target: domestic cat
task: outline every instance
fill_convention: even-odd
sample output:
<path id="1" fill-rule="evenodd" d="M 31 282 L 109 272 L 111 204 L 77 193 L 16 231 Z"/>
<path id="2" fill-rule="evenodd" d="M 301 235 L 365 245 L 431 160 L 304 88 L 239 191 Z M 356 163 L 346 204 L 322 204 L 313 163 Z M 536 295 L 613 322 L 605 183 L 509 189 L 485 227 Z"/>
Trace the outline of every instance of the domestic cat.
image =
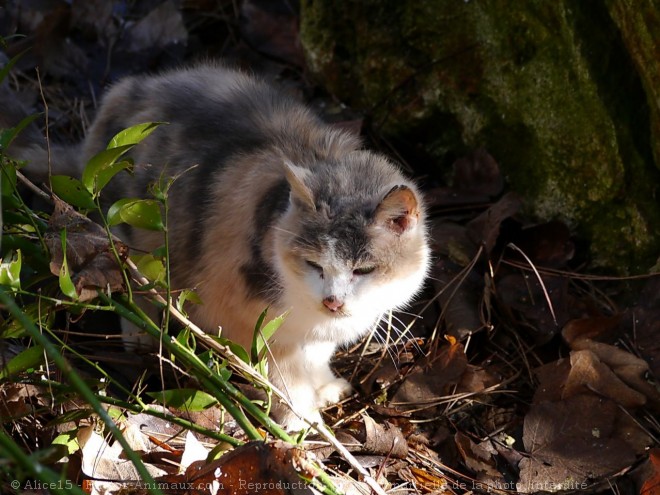
<path id="1" fill-rule="evenodd" d="M 270 379 L 286 393 L 297 410 L 320 420 L 319 408 L 339 400 L 351 386 L 332 372 L 328 364 L 337 347 L 353 343 L 368 332 L 388 310 L 405 307 L 422 287 L 430 260 L 423 199 L 415 184 L 384 156 L 364 150 L 358 138 L 323 123 L 298 101 L 255 77 L 214 64 L 205 64 L 155 75 L 127 77 L 108 91 L 82 146 L 79 166 L 105 147 L 111 138 L 124 128 L 143 122 L 167 122 L 130 152 L 136 165 L 134 176 L 123 173 L 115 177 L 103 193 L 108 202 L 123 197 L 146 197 L 149 184 L 163 176 L 178 176 L 170 191 L 168 220 L 172 289 L 193 288 L 203 302 L 186 308 L 192 320 L 209 333 L 218 333 L 249 348 L 258 316 L 268 306 L 271 317 L 288 311 L 288 316 L 270 341 Z M 132 248 L 149 252 L 163 245 L 163 234 L 133 228 L 126 240 Z M 275 405 L 273 414 L 290 430 L 305 426 L 286 406 Z M 126 340 L 135 343 L 141 339 L 127 333 Z"/>

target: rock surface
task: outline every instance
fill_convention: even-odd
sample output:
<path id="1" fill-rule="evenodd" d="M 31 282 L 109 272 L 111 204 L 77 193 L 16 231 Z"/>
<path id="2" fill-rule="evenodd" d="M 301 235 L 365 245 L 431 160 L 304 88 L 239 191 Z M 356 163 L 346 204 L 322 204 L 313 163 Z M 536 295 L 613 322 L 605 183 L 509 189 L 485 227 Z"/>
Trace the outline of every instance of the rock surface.
<path id="1" fill-rule="evenodd" d="M 660 0 L 558 1 L 509 2 L 506 8 L 497 0 L 368 0 L 339 2 L 301 1 L 301 36 L 310 69 L 331 94 L 352 106 L 366 111 L 373 119 L 372 125 L 432 176 L 447 176 L 454 159 L 483 145 L 501 165 L 511 189 L 524 196 L 527 211 L 541 220 L 560 219 L 567 222 L 581 238 L 590 243 L 591 264 L 625 273 L 647 272 L 660 254 L 660 204 L 657 197 L 660 179 Z"/>

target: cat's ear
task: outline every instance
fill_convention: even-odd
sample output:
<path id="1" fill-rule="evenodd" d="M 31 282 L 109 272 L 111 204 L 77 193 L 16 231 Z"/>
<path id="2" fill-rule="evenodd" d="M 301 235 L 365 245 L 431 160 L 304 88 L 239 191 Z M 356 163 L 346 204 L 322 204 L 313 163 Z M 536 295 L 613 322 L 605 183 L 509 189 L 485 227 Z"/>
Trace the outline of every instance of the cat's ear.
<path id="1" fill-rule="evenodd" d="M 311 191 L 305 183 L 305 178 L 310 174 L 309 170 L 295 165 L 286 159 L 284 162 L 284 168 L 286 177 L 291 189 L 291 198 L 305 207 L 316 210 L 314 199 Z"/>
<path id="2" fill-rule="evenodd" d="M 399 235 L 414 228 L 419 221 L 420 211 L 419 203 L 415 194 L 410 188 L 404 185 L 399 185 L 392 188 L 381 201 L 375 211 L 375 222 L 384 226 L 396 234 Z"/>

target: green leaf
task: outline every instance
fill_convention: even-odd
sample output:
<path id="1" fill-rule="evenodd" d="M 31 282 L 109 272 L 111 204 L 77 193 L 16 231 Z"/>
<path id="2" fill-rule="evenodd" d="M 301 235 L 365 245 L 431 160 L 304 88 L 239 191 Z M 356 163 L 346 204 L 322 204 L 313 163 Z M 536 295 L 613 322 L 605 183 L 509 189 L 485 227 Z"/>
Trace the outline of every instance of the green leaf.
<path id="1" fill-rule="evenodd" d="M 0 188 L 2 196 L 8 197 L 12 196 L 15 190 L 17 179 L 16 169 L 10 161 L 3 161 L 1 170 L 0 181 Z"/>
<path id="2" fill-rule="evenodd" d="M 148 279 L 153 282 L 162 283 L 165 281 L 166 271 L 162 259 L 156 258 L 151 254 L 147 254 L 143 255 L 135 255 L 131 256 L 139 271 Z"/>
<path id="3" fill-rule="evenodd" d="M 54 193 L 63 200 L 68 203 L 79 208 L 91 210 L 97 208 L 92 195 L 84 186 L 79 179 L 62 175 L 55 175 L 51 177 L 51 184 Z"/>
<path id="4" fill-rule="evenodd" d="M 133 146 L 139 143 L 147 137 L 159 126 L 166 123 L 164 122 L 152 122 L 148 123 L 141 123 L 128 128 L 121 131 L 113 137 L 107 147 L 108 149 L 126 146 Z"/>
<path id="5" fill-rule="evenodd" d="M 225 381 L 229 381 L 232 375 L 232 371 L 228 368 L 228 361 L 225 359 L 219 360 L 218 356 L 213 350 L 208 350 L 198 355 L 198 358 L 213 372 L 219 374 L 221 378 Z"/>
<path id="6" fill-rule="evenodd" d="M 180 389 L 165 390 L 161 392 L 147 392 L 148 395 L 169 407 L 187 411 L 202 411 L 214 405 L 218 402 L 214 397 L 205 392 L 193 389 L 188 389 L 184 388 Z"/>
<path id="7" fill-rule="evenodd" d="M 179 333 L 176 337 L 176 341 L 185 348 L 190 350 L 194 352 L 196 345 L 195 339 L 192 337 L 190 329 L 188 327 L 184 327 Z"/>
<path id="8" fill-rule="evenodd" d="M 74 300 L 74 301 L 78 299 L 78 295 L 76 291 L 75 286 L 71 278 L 66 257 L 66 229 L 61 232 L 62 249 L 63 257 L 62 264 L 59 275 L 59 285 L 62 292 L 67 296 Z"/>
<path id="9" fill-rule="evenodd" d="M 20 279 L 20 273 L 22 265 L 22 255 L 20 250 L 17 250 L 15 258 L 10 252 L 0 264 L 0 285 L 7 286 L 15 290 L 20 290 L 21 286 Z"/>
<path id="10" fill-rule="evenodd" d="M 5 129 L 0 132 L 0 150 L 9 148 L 9 146 L 20 132 L 29 125 L 37 118 L 39 117 L 39 114 L 35 114 L 27 117 L 23 118 L 19 124 L 14 127 L 9 129 Z"/>
<path id="11" fill-rule="evenodd" d="M 89 160 L 82 173 L 82 183 L 89 192 L 95 196 L 103 189 L 98 186 L 98 178 L 103 172 L 112 167 L 120 157 L 133 147 L 133 145 L 126 145 L 118 147 L 104 150 L 98 153 Z"/>
<path id="12" fill-rule="evenodd" d="M 7 76 L 13 67 L 16 63 L 28 50 L 26 49 L 10 59 L 0 70 L 0 82 L 2 82 Z"/>
<path id="13" fill-rule="evenodd" d="M 48 327 L 51 325 L 55 317 L 55 312 L 50 310 L 47 304 L 40 299 L 39 301 L 25 305 L 22 309 L 23 314 L 36 324 Z M 4 323 L 0 332 L 0 338 L 19 338 L 26 335 L 25 326 L 20 323 L 16 318 L 11 318 Z"/>
<path id="14" fill-rule="evenodd" d="M 190 289 L 183 289 L 179 295 L 176 301 L 176 307 L 180 312 L 184 313 L 184 306 L 187 301 L 196 304 L 202 304 L 202 300 L 200 298 L 197 293 Z"/>
<path id="15" fill-rule="evenodd" d="M 164 226 L 162 219 L 160 203 L 156 200 L 144 199 L 122 199 L 113 204 L 108 211 L 107 218 L 108 224 L 112 226 L 123 222 L 132 226 L 149 230 L 160 231 L 164 231 Z"/>
<path id="16" fill-rule="evenodd" d="M 44 350 L 42 346 L 38 345 L 34 345 L 22 351 L 7 362 L 0 372 L 0 379 L 28 370 L 38 367 L 44 361 Z"/>
<path id="17" fill-rule="evenodd" d="M 134 198 L 125 198 L 117 201 L 110 206 L 106 215 L 106 219 L 109 226 L 114 226 L 119 224 L 123 222 L 121 215 L 121 210 L 124 206 L 138 200 Z"/>
<path id="18" fill-rule="evenodd" d="M 132 171 L 133 165 L 132 160 L 122 160 L 122 161 L 113 163 L 104 168 L 100 169 L 96 177 L 96 189 L 99 193 L 103 189 L 116 174 L 123 170 L 128 170 Z"/>
<path id="19" fill-rule="evenodd" d="M 76 429 L 63 433 L 62 433 L 53 439 L 52 445 L 60 445 L 65 447 L 68 455 L 73 454 L 79 450 L 80 450 L 80 446 L 78 442 L 77 437 L 78 430 Z M 91 415 L 90 411 L 86 411 L 87 417 Z"/>
<path id="20" fill-rule="evenodd" d="M 250 357 L 247 352 L 243 347 L 236 343 L 226 338 L 220 336 L 208 335 L 222 345 L 227 347 L 239 358 L 246 363 L 250 365 Z"/>
<path id="21" fill-rule="evenodd" d="M 266 343 L 283 323 L 289 313 L 287 312 L 269 321 L 269 322 L 262 326 L 264 320 L 267 312 L 266 308 L 259 318 L 255 330 L 252 343 L 251 356 L 252 364 L 256 364 L 263 360 L 265 353 Z"/>

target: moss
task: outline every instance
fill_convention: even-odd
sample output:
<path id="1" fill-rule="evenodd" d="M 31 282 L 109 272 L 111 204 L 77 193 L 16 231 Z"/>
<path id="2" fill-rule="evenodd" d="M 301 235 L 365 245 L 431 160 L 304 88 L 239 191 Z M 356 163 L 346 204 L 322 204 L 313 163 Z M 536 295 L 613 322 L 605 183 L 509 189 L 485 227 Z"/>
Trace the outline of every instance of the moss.
<path id="1" fill-rule="evenodd" d="M 610 1 L 605 5 L 595 0 L 549 2 L 540 0 L 512 3 L 505 10 L 497 0 L 462 2 L 450 0 L 375 0 L 334 3 L 306 0 L 302 10 L 302 38 L 313 70 L 331 92 L 351 105 L 365 108 L 373 118 L 374 125 L 413 158 L 423 158 L 424 166 L 436 166 L 435 175 L 441 177 L 452 160 L 469 149 L 486 146 L 500 163 L 512 189 L 524 195 L 528 211 L 542 219 L 562 218 L 590 241 L 593 263 L 626 272 L 652 265 L 660 248 L 660 233 L 651 227 L 660 221 L 660 208 L 655 197 L 660 178 L 654 163 L 658 138 L 652 133 L 660 125 L 647 103 L 658 96 L 660 62 L 650 56 L 658 51 L 650 30 L 658 15 L 644 21 L 635 13 L 630 0 Z M 644 13 L 660 0 L 642 0 Z M 642 28 L 642 41 L 635 40 L 634 25 Z M 640 76 L 637 70 L 645 63 L 653 66 Z"/>

